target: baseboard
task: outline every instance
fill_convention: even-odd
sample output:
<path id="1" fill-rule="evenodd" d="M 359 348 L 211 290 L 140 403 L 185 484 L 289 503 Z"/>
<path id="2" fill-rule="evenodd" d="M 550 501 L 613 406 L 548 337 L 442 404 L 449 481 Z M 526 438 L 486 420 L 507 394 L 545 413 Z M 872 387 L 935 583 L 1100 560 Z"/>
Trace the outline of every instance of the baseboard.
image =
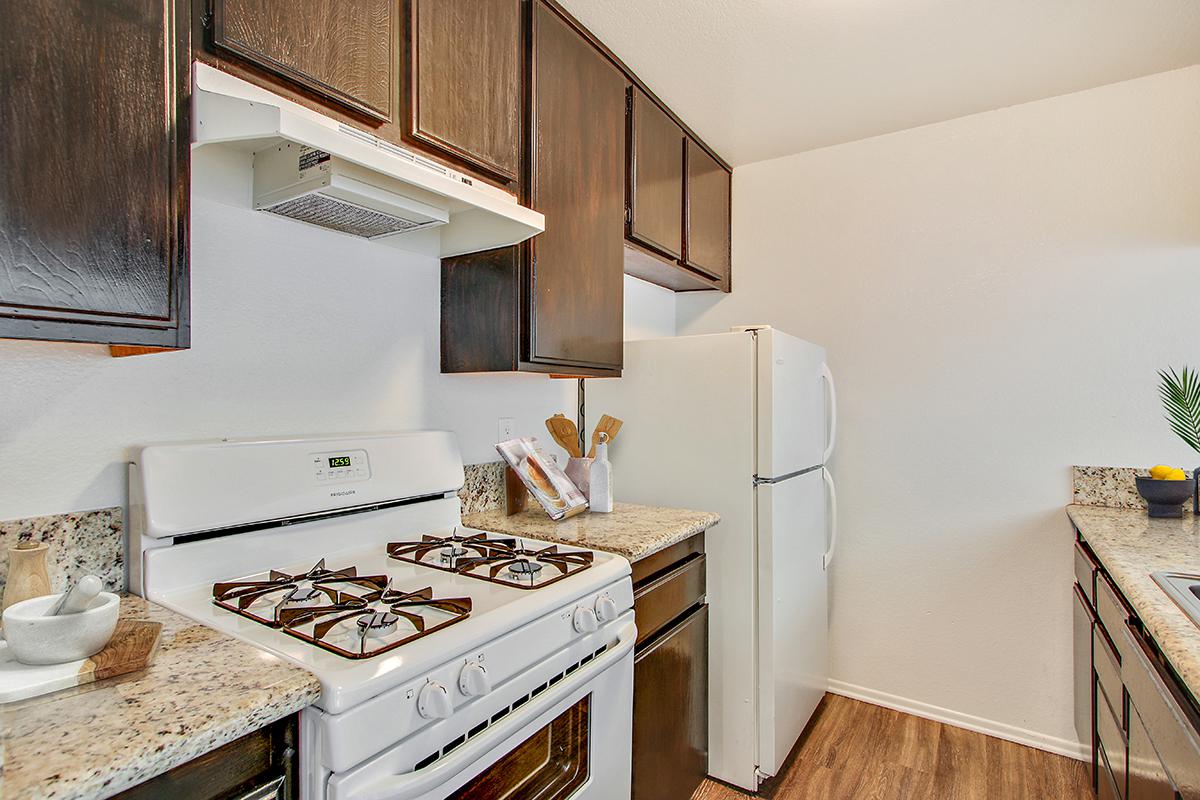
<path id="1" fill-rule="evenodd" d="M 828 688 L 831 693 L 896 710 L 949 725 L 969 730 L 1079 760 L 1089 760 L 1090 751 L 1083 743 L 1048 735 L 875 690 L 831 679 Z"/>

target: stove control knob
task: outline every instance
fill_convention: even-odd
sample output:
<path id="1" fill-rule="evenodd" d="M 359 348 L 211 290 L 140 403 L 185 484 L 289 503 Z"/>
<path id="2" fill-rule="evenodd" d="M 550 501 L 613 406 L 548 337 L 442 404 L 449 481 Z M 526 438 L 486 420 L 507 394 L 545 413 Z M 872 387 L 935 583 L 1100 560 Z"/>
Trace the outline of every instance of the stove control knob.
<path id="1" fill-rule="evenodd" d="M 475 660 L 466 664 L 461 671 L 458 682 L 461 693 L 469 697 L 478 697 L 489 693 L 492 688 L 486 669 L 482 664 Z"/>
<path id="2" fill-rule="evenodd" d="M 617 606 L 610 594 L 606 593 L 598 597 L 595 603 L 595 612 L 596 616 L 600 622 L 609 622 L 616 619 L 618 615 L 618 611 Z"/>
<path id="3" fill-rule="evenodd" d="M 574 630 L 578 633 L 589 633 L 598 630 L 598 622 L 596 612 L 590 608 L 580 606 L 575 609 L 573 616 L 573 624 Z"/>
<path id="4" fill-rule="evenodd" d="M 445 719 L 451 716 L 453 709 L 448 692 L 445 687 L 435 681 L 430 681 L 421 689 L 417 700 L 418 712 L 424 719 Z"/>

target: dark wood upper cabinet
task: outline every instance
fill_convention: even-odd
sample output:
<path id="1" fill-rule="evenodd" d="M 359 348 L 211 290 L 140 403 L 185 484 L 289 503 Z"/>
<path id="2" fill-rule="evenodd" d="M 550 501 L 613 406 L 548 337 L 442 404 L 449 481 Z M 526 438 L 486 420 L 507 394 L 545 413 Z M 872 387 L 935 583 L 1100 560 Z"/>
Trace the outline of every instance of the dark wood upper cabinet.
<path id="1" fill-rule="evenodd" d="M 527 76 L 529 91 L 526 190 L 529 204 L 546 215 L 546 231 L 522 246 L 442 259 L 442 368 L 443 372 L 522 371 L 577 375 L 609 376 L 619 374 L 623 350 L 623 273 L 625 138 L 624 76 L 555 4 L 534 0 L 530 7 Z"/>
<path id="2" fill-rule="evenodd" d="M 531 205 L 547 216 L 547 230 L 532 241 L 531 322 L 530 360 L 556 364 L 619 368 L 622 364 L 623 328 L 624 109 L 623 95 L 624 77 L 612 64 L 552 8 L 538 1 L 534 9 L 532 63 L 533 86 L 531 176 Z"/>
<path id="3" fill-rule="evenodd" d="M 727 292 L 730 273 L 730 252 L 731 174 L 704 149 L 690 138 L 686 149 L 685 228 L 684 265 L 721 281 Z"/>
<path id="4" fill-rule="evenodd" d="M 28 0 L 0 5 L 0 117 L 6 121 L 0 147 L 0 337 L 108 343 L 175 348 L 188 346 L 188 275 L 190 6 L 186 0 Z"/>
<path id="5" fill-rule="evenodd" d="M 415 139 L 509 182 L 519 178 L 521 145 L 521 115 L 522 13 L 521 0 L 409 0 L 408 59 L 409 134 Z"/>
<path id="6" fill-rule="evenodd" d="M 212 39 L 214 46 L 308 89 L 319 96 L 344 105 L 377 121 L 393 121 L 398 95 L 399 0 L 212 0 Z"/>
<path id="7" fill-rule="evenodd" d="M 628 172 L 627 199 L 628 209 L 626 234 L 628 238 L 673 259 L 681 258 L 683 251 L 682 220 L 684 164 L 684 137 L 682 129 L 637 87 L 629 86 L 628 91 Z"/>

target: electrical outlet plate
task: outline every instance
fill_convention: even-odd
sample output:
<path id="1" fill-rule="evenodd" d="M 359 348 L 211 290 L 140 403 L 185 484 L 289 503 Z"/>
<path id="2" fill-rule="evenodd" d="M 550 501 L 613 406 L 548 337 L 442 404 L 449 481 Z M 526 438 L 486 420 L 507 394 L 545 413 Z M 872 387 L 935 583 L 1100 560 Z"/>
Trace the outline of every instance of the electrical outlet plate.
<path id="1" fill-rule="evenodd" d="M 503 417 L 498 419 L 498 425 L 497 442 L 507 441 L 515 437 L 515 418 L 507 417 Z"/>

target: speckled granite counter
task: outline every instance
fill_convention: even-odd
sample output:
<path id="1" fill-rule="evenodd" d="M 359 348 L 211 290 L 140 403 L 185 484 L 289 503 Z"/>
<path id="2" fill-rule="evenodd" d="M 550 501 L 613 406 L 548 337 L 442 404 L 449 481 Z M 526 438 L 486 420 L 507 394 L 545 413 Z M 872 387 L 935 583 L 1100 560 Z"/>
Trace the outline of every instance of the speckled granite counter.
<path id="1" fill-rule="evenodd" d="M 636 561 L 704 531 L 719 522 L 720 518 L 716 513 L 615 502 L 613 512 L 605 514 L 590 512 L 558 522 L 551 520 L 541 508 L 533 508 L 509 517 L 502 508 L 463 516 L 467 526 L 501 534 L 526 537 L 614 553 Z"/>
<path id="2" fill-rule="evenodd" d="M 1196 699 L 1200 699 L 1200 630 L 1151 578 L 1151 573 L 1169 570 L 1200 573 L 1200 518 L 1188 514 L 1181 519 L 1149 519 L 1144 510 L 1070 505 L 1067 509 L 1070 518 L 1144 624 L 1170 663 Z"/>
<path id="3" fill-rule="evenodd" d="M 140 672 L 0 707 L 0 743 L 4 757 L 0 794 L 5 800 L 104 798 L 161 773 L 311 704 L 321 693 L 316 677 L 275 657 L 132 595 L 122 599 L 122 616 L 134 619 L 146 619 L 164 623 L 159 650 L 152 666 Z"/>

